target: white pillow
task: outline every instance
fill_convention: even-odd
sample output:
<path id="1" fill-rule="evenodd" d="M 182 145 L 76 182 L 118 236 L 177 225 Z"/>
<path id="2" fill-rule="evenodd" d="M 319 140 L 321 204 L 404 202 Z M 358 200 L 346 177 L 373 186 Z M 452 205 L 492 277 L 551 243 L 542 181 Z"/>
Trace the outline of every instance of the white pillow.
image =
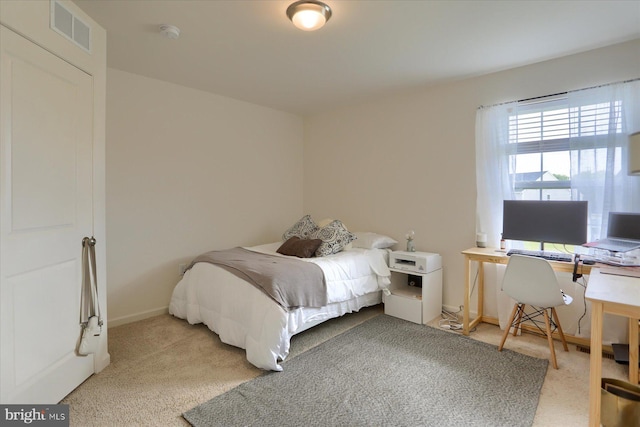
<path id="1" fill-rule="evenodd" d="M 383 235 L 378 234 L 371 232 L 354 232 L 356 240 L 352 242 L 353 247 L 357 248 L 372 249 L 381 249 L 388 248 L 398 243 L 398 242 L 390 237 Z"/>

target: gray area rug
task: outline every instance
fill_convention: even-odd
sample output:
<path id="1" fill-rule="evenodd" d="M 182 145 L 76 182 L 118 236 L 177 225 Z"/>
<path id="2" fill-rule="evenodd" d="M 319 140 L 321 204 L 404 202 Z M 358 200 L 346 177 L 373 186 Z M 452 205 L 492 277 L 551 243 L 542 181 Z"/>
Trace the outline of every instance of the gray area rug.
<path id="1" fill-rule="evenodd" d="M 483 426 L 531 426 L 549 361 L 520 354 L 506 349 L 498 353 L 497 347 L 462 336 L 384 315 L 380 315 L 285 362 L 283 372 L 268 372 L 184 413 L 183 417 L 194 426 Z"/>

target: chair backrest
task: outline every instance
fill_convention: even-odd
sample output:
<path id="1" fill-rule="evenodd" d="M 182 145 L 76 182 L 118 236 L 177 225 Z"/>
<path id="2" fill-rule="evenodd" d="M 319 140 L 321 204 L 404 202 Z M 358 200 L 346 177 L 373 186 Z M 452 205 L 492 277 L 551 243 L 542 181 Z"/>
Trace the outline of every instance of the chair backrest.
<path id="1" fill-rule="evenodd" d="M 539 307 L 554 307 L 564 305 L 564 301 L 562 295 L 558 282 L 557 277 L 551 265 L 546 259 L 519 255 L 512 255 L 509 260 L 505 273 L 502 285 L 502 289 L 512 298 L 518 302 Z"/>

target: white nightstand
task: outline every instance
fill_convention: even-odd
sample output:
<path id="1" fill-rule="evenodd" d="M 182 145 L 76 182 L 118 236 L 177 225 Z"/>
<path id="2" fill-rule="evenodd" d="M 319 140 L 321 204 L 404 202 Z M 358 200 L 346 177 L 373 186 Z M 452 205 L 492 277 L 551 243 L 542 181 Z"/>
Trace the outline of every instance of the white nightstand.
<path id="1" fill-rule="evenodd" d="M 415 252 L 393 251 L 390 256 L 391 284 L 389 288 L 392 294 L 383 296 L 386 314 L 420 324 L 426 324 L 440 315 L 442 310 L 442 263 L 440 254 L 421 252 Z M 417 285 L 421 282 L 421 286 L 412 286 L 409 282 L 413 282 Z"/>

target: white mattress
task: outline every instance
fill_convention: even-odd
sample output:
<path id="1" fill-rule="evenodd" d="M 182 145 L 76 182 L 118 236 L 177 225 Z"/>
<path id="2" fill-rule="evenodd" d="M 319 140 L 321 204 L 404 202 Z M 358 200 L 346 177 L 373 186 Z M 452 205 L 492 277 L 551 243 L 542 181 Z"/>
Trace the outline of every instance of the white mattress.
<path id="1" fill-rule="evenodd" d="M 278 371 L 282 370 L 279 362 L 285 359 L 289 352 L 290 338 L 296 334 L 329 319 L 381 302 L 381 290 L 388 286 L 390 273 L 387 267 L 388 250 L 378 249 L 358 249 L 354 248 L 327 257 L 302 259 L 307 262 L 313 262 L 322 268 L 325 276 L 329 305 L 319 308 L 299 308 L 288 312 L 257 288 L 224 269 L 209 263 L 198 263 L 187 271 L 174 290 L 169 307 L 169 312 L 177 317 L 185 319 L 191 324 L 204 323 L 227 344 L 246 349 L 248 361 L 259 368 Z M 245 249 L 278 256 L 276 250 L 282 243 L 278 242 Z"/>

